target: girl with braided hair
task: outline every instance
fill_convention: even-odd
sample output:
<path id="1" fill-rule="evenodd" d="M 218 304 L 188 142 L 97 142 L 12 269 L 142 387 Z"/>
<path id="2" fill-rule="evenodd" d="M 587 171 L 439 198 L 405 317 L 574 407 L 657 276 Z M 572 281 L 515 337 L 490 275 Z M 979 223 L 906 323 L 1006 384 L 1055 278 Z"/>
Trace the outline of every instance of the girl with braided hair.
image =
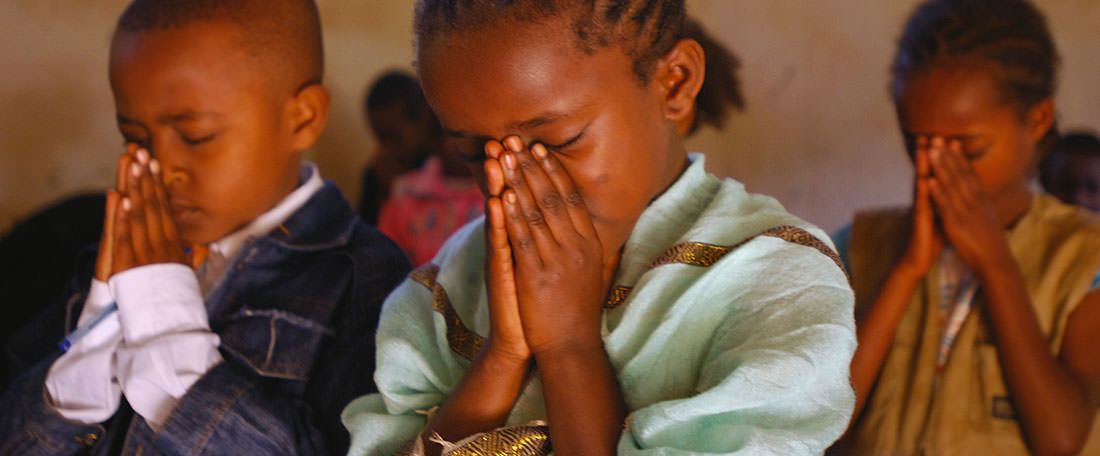
<path id="1" fill-rule="evenodd" d="M 827 237 L 817 228 L 787 213 L 773 198 L 747 193 L 741 184 L 706 173 L 702 156 L 688 156 L 677 128 L 692 111 L 705 74 L 705 55 L 698 42 L 684 37 L 684 0 L 423 0 L 416 9 L 418 68 L 425 94 L 447 133 L 453 136 L 487 196 L 486 217 L 456 232 L 430 264 L 415 271 L 386 301 L 377 337 L 379 393 L 351 402 L 342 416 L 352 435 L 352 454 L 542 454 L 581 455 L 632 454 L 819 454 L 843 432 L 854 402 L 847 371 L 855 339 L 850 286 Z"/>
<path id="2" fill-rule="evenodd" d="M 911 208 L 863 212 L 836 239 L 851 268 L 856 295 L 859 345 L 851 367 L 857 398 L 857 416 L 846 442 L 854 455 L 1078 454 L 1092 435 L 1094 440 L 1083 454 L 1099 454 L 1095 418 L 1100 399 L 1100 352 L 1095 349 L 1095 336 L 1100 330 L 1100 293 L 1096 276 L 1100 265 L 1100 224 L 1087 213 L 1032 189 L 1031 179 L 1039 161 L 1057 138 L 1053 99 L 1058 55 L 1043 15 L 1027 0 L 929 0 L 918 7 L 903 31 L 893 66 L 892 94 L 908 151 L 916 164 L 914 200 Z"/>

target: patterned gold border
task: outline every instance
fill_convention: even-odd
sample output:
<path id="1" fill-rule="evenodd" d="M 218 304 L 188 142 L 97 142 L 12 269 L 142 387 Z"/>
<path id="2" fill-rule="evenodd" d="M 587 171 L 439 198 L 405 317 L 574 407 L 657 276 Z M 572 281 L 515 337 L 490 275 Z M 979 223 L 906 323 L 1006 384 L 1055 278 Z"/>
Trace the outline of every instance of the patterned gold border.
<path id="1" fill-rule="evenodd" d="M 687 242 L 675 245 L 667 250 L 650 265 L 649 270 L 667 264 L 676 263 L 702 267 L 708 267 L 714 264 L 731 251 L 757 237 L 754 236 L 730 247 L 696 242 Z M 818 239 L 808 232 L 796 226 L 785 225 L 769 229 L 757 235 L 777 238 L 801 245 L 814 248 L 828 257 L 851 279 L 838 254 L 825 243 Z M 610 292 L 604 308 L 613 309 L 621 305 L 630 295 L 632 288 L 623 286 L 614 286 Z"/>
<path id="2" fill-rule="evenodd" d="M 410 273 L 409 278 L 427 287 L 433 294 L 433 309 L 442 315 L 446 323 L 448 343 L 452 350 L 471 361 L 476 355 L 484 343 L 485 339 L 465 326 L 454 309 L 445 290 L 436 280 L 440 267 L 429 263 L 416 269 Z"/>
<path id="3" fill-rule="evenodd" d="M 458 447 L 444 452 L 445 456 L 535 456 L 548 455 L 552 451 L 548 427 L 544 425 L 534 426 L 516 426 L 498 429 L 485 433 Z"/>

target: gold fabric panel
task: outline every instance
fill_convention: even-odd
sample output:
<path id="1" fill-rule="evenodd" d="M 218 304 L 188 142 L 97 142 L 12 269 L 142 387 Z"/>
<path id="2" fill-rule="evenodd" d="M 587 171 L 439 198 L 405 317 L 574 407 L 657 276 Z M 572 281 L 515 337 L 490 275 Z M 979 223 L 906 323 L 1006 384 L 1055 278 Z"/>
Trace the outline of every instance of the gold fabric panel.
<path id="1" fill-rule="evenodd" d="M 447 329 L 448 344 L 453 351 L 466 358 L 472 360 L 476 355 L 484 343 L 485 339 L 465 326 L 454 309 L 444 288 L 435 281 L 439 271 L 439 267 L 430 263 L 424 265 L 410 273 L 409 278 L 427 287 L 433 294 L 433 308 L 444 317 Z"/>
<path id="2" fill-rule="evenodd" d="M 725 246 L 696 242 L 686 242 L 675 245 L 667 250 L 654 261 L 648 268 L 652 269 L 666 264 L 677 263 L 703 267 L 708 267 L 714 264 L 731 251 L 755 238 L 754 236 L 733 246 Z M 825 243 L 806 231 L 798 227 L 786 225 L 772 228 L 757 235 L 773 237 L 801 245 L 814 248 L 831 259 L 848 277 L 848 273 L 839 255 Z M 628 298 L 632 287 L 614 286 L 610 292 L 604 309 L 612 309 L 618 307 Z"/>
<path id="3" fill-rule="evenodd" d="M 551 446 L 548 427 L 544 425 L 527 425 L 523 426 L 516 426 L 499 429 L 485 433 L 458 447 L 444 452 L 445 456 L 541 456 L 551 454 Z"/>

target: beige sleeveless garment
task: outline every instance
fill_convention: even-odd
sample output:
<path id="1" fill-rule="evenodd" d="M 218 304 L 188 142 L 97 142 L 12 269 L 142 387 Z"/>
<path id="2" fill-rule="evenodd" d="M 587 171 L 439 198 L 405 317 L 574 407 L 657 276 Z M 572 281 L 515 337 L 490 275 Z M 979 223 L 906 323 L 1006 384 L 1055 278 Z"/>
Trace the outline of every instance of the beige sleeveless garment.
<path id="1" fill-rule="evenodd" d="M 1029 455 L 1005 382 L 980 288 L 974 299 L 972 311 L 960 331 L 943 372 L 937 376 L 935 365 L 941 330 L 938 271 L 935 265 L 919 286 L 900 323 L 876 385 L 864 411 L 850 436 L 851 455 Z M 1031 208 L 1007 235 L 1010 248 L 1021 269 L 1042 330 L 1054 355 L 1059 352 L 1067 318 L 1088 291 L 1100 267 L 1100 219 L 1084 211 L 1064 204 L 1047 194 L 1035 195 Z M 849 256 L 855 294 L 857 318 L 871 304 L 910 237 L 911 221 L 906 210 L 884 210 L 858 214 L 852 226 Z M 1100 419 L 1099 415 L 1083 453 L 1100 455 Z"/>

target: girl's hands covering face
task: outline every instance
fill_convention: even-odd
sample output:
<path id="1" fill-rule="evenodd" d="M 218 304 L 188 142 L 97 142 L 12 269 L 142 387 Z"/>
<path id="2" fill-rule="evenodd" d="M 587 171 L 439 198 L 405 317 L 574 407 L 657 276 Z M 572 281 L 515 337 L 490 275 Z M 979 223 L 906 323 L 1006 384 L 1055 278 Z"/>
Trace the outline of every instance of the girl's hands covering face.
<path id="1" fill-rule="evenodd" d="M 943 231 L 950 243 L 964 261 L 973 268 L 980 269 L 989 253 L 996 252 L 997 244 L 1004 244 L 1004 233 L 993 202 L 963 152 L 961 143 L 955 140 L 948 142 L 939 137 L 931 139 L 927 154 L 934 177 L 929 180 L 928 188 L 940 218 Z"/>
<path id="2" fill-rule="evenodd" d="M 515 136 L 503 140 L 503 149 L 487 145 L 488 157 L 486 169 L 490 198 L 488 210 L 490 215 L 490 268 L 497 268 L 506 274 L 498 222 L 502 221 L 514 263 L 514 288 L 523 335 L 531 352 L 559 349 L 578 343 L 600 342 L 601 303 L 606 294 L 603 249 L 583 198 L 565 168 L 542 144 L 525 145 Z M 492 275 L 490 280 L 508 280 L 500 275 Z M 505 285 L 495 287 L 502 291 Z"/>

